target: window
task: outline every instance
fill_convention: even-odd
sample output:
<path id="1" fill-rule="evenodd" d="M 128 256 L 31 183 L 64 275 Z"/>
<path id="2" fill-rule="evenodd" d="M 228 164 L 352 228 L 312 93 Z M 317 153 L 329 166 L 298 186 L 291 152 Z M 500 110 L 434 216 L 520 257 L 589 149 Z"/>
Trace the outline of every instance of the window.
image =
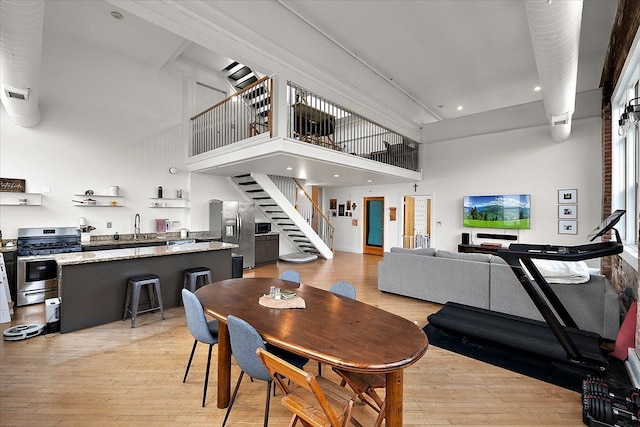
<path id="1" fill-rule="evenodd" d="M 621 256 L 631 265 L 638 269 L 638 223 L 640 212 L 639 204 L 640 200 L 640 122 L 636 122 L 625 132 L 619 129 L 618 122 L 627 105 L 633 100 L 632 104 L 636 104 L 640 95 L 640 49 L 637 36 L 636 41 L 630 51 L 612 98 L 612 209 L 625 209 L 627 213 L 617 228 L 625 245 L 625 251 Z"/>

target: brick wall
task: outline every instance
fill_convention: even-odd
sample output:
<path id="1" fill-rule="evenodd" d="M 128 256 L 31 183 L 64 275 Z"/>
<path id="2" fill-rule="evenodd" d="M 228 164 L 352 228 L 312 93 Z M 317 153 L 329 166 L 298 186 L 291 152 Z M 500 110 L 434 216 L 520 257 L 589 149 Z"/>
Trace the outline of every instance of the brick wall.
<path id="1" fill-rule="evenodd" d="M 603 192 L 602 196 L 603 218 L 611 214 L 611 144 L 612 140 L 611 125 L 611 97 L 640 24 L 640 0 L 620 0 L 610 39 L 609 46 L 603 69 L 601 82 L 602 94 L 602 166 Z M 637 271 L 619 257 L 603 257 L 601 264 L 601 270 L 610 280 L 612 284 L 619 292 L 623 292 L 626 288 L 634 288 L 636 297 L 640 294 L 640 277 Z M 630 301 L 621 295 L 622 312 L 624 315 Z M 640 350 L 640 329 L 636 328 L 636 349 Z M 638 325 L 640 325 L 640 310 L 637 314 Z"/>

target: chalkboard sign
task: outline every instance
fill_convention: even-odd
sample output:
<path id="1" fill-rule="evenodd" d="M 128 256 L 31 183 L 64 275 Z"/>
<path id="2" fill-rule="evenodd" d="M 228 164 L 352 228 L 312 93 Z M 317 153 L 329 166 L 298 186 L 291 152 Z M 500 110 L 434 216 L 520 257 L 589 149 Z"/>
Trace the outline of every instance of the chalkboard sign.
<path id="1" fill-rule="evenodd" d="M 25 179 L 20 179 L 0 178 L 0 192 L 25 192 Z"/>

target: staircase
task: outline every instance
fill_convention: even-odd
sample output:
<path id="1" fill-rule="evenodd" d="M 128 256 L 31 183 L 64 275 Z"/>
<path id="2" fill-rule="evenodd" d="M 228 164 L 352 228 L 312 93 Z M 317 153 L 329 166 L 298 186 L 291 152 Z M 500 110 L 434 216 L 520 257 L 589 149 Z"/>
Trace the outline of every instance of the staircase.
<path id="1" fill-rule="evenodd" d="M 269 92 L 264 85 L 256 85 L 255 87 L 242 93 L 241 98 L 245 105 L 253 110 L 255 115 L 261 117 L 261 121 L 256 123 L 257 128 L 253 129 L 249 136 L 253 136 L 263 132 L 268 128 L 269 118 L 271 110 L 271 98 Z M 251 85 L 259 81 L 259 77 L 248 67 L 235 61 L 220 71 L 232 87 L 238 91 L 242 91 Z"/>
<path id="2" fill-rule="evenodd" d="M 332 239 L 333 227 L 330 226 L 330 231 L 324 232 L 322 238 L 311 226 L 309 220 L 304 218 L 298 211 L 294 205 L 273 180 L 268 175 L 253 173 L 230 178 L 238 188 L 246 194 L 249 199 L 254 202 L 256 207 L 265 217 L 269 219 L 273 227 L 278 231 L 296 248 L 299 253 L 314 254 L 327 259 L 333 259 L 333 253 L 330 246 Z M 289 182 L 295 186 L 293 179 L 288 178 Z M 329 228 L 321 227 L 322 231 Z"/>

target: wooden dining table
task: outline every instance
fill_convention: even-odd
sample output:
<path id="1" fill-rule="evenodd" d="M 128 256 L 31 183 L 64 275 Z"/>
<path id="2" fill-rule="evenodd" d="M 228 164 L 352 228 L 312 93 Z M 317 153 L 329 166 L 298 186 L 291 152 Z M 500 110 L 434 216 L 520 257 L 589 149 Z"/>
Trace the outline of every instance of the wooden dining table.
<path id="1" fill-rule="evenodd" d="M 231 348 L 226 322 L 227 316 L 231 314 L 250 323 L 268 343 L 327 365 L 348 371 L 385 374 L 387 382 L 386 397 L 386 426 L 391 427 L 402 427 L 403 413 L 403 370 L 420 359 L 427 352 L 428 340 L 423 331 L 411 321 L 362 302 L 337 295 L 319 288 L 273 278 L 239 278 L 220 281 L 202 287 L 195 292 L 206 313 L 219 321 L 217 380 L 217 408 L 225 408 L 229 405 L 231 382 Z M 259 304 L 259 298 L 268 293 L 271 286 L 291 290 L 305 301 L 305 308 L 282 309 L 265 307 Z"/>

